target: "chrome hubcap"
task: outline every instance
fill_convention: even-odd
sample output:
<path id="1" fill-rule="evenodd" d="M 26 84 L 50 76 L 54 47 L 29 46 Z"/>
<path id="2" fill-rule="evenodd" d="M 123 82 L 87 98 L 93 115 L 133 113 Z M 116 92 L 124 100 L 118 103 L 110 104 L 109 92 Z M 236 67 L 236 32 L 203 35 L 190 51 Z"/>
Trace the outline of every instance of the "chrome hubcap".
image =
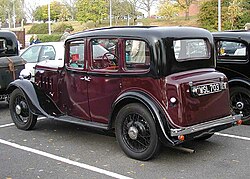
<path id="1" fill-rule="evenodd" d="M 15 110 L 16 114 L 20 115 L 21 114 L 21 110 L 22 110 L 20 105 L 16 105 Z"/>
<path id="2" fill-rule="evenodd" d="M 244 107 L 244 103 L 242 102 L 238 102 L 237 101 L 236 106 L 238 110 L 242 110 Z"/>
<path id="3" fill-rule="evenodd" d="M 136 140 L 138 136 L 138 129 L 136 127 L 132 126 L 131 126 L 128 131 L 128 133 L 129 137 L 133 140 Z"/>

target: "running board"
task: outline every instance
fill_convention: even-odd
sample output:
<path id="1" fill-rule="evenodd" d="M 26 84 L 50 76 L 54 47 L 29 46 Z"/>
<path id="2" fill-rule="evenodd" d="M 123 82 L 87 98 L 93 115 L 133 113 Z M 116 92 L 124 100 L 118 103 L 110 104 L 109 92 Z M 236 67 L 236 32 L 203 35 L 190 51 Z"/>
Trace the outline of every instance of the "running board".
<path id="1" fill-rule="evenodd" d="M 55 117 L 52 119 L 56 120 L 70 123 L 74 124 L 81 125 L 89 127 L 97 128 L 99 129 L 108 130 L 108 124 L 99 123 L 90 121 L 88 121 L 81 119 L 69 116 L 62 116 L 58 117 L 57 118 Z"/>

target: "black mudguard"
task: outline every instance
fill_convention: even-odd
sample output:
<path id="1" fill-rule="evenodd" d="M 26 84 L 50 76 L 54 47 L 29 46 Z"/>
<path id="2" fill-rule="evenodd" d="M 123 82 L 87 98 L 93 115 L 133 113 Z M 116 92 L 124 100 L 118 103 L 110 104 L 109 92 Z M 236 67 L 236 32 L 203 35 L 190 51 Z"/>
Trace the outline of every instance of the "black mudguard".
<path id="1" fill-rule="evenodd" d="M 22 80 L 18 79 L 10 83 L 7 89 L 7 93 L 9 94 L 17 88 L 21 90 L 25 96 L 28 103 L 30 109 L 32 113 L 38 115 L 42 115 L 48 118 L 53 118 L 62 114 L 62 113 L 56 105 L 49 96 L 44 93 L 39 87 L 29 80 L 23 79 Z"/>
<path id="2" fill-rule="evenodd" d="M 124 93 L 122 95 L 117 98 L 112 107 L 114 113 L 115 108 L 118 107 L 119 109 L 119 105 L 123 105 L 127 103 L 122 101 L 128 100 L 129 101 L 137 101 L 145 105 L 152 115 L 154 119 L 156 126 L 157 131 L 159 135 L 161 141 L 165 144 L 171 146 L 175 145 L 175 141 L 170 137 L 168 135 L 169 128 L 167 124 L 167 118 L 162 111 L 161 107 L 148 95 L 145 93 L 138 91 L 132 91 Z"/>

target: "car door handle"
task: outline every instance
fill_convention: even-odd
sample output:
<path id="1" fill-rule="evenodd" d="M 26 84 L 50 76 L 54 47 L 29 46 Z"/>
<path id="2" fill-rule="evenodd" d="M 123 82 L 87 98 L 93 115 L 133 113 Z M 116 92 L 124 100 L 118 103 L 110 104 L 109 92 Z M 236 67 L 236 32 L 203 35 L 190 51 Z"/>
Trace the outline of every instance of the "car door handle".
<path id="1" fill-rule="evenodd" d="M 88 82 L 92 79 L 89 77 L 85 76 L 80 78 L 82 80 L 88 81 Z"/>

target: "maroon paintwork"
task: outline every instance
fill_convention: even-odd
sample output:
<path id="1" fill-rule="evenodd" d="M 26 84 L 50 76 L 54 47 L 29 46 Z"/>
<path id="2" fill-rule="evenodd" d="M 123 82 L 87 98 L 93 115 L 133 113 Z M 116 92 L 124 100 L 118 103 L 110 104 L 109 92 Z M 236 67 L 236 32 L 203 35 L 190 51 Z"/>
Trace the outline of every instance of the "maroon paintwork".
<path id="1" fill-rule="evenodd" d="M 62 76 L 57 72 L 57 68 L 53 70 L 47 67 L 37 66 L 38 71 L 36 75 L 36 80 L 38 84 L 43 84 L 40 79 L 47 80 L 50 82 L 44 84 L 53 84 L 40 86 L 49 92 L 54 95 L 51 96 L 59 107 L 61 111 L 66 113 L 71 116 L 102 123 L 108 123 L 112 106 L 116 98 L 123 93 L 130 91 L 142 91 L 155 99 L 160 106 L 165 109 L 169 116 L 169 122 L 176 127 L 185 127 L 225 116 L 230 115 L 230 108 L 224 104 L 229 104 L 228 90 L 222 91 L 222 92 L 195 98 L 190 95 L 189 86 L 189 82 L 192 81 L 194 85 L 217 82 L 222 78 L 226 80 L 225 75 L 210 68 L 189 71 L 171 75 L 160 79 L 155 79 L 148 77 L 123 78 L 101 77 L 93 76 L 89 75 L 91 79 L 91 83 L 87 84 L 87 82 L 80 79 L 87 72 L 77 72 L 73 74 L 65 72 Z M 173 107 L 166 103 L 172 96 L 178 96 L 178 105 Z M 47 72 L 40 73 L 41 70 L 45 70 Z M 67 109 L 63 107 L 68 106 Z M 126 73 L 124 71 L 120 73 Z M 56 78 L 61 77 L 61 79 Z"/>
<path id="2" fill-rule="evenodd" d="M 61 112 L 61 115 L 72 117 L 75 119 L 84 121 L 90 123 L 100 124 L 106 126 L 109 130 L 114 124 L 114 117 L 122 106 L 130 102 L 139 102 L 145 104 L 155 116 L 160 129 L 165 137 L 174 144 L 178 133 L 174 130 L 186 130 L 183 134 L 195 133 L 189 127 L 196 126 L 200 136 L 206 134 L 205 129 L 211 131 L 216 125 L 216 131 L 232 126 L 235 122 L 235 118 L 232 117 L 229 105 L 229 91 L 227 86 L 219 92 L 198 96 L 193 95 L 192 86 L 198 86 L 217 83 L 227 84 L 227 79 L 225 75 L 215 70 L 215 64 L 213 38 L 209 32 L 203 30 L 190 28 L 151 28 L 153 29 L 135 28 L 133 32 L 128 28 L 101 30 L 85 32 L 74 35 L 65 42 L 65 64 L 63 68 L 56 68 L 52 66 L 36 65 L 36 71 L 35 82 L 52 100 Z M 125 63 L 127 56 L 125 56 L 125 46 L 126 42 L 132 35 L 145 41 L 145 38 L 150 48 L 147 52 L 150 56 L 150 67 L 139 70 L 130 70 L 126 69 Z M 184 61 L 177 61 L 173 49 L 173 40 L 181 37 L 186 38 L 194 37 L 193 38 L 201 39 L 205 38 L 208 45 L 208 56 L 200 59 L 195 58 Z M 91 46 L 91 41 L 93 38 L 104 35 L 106 39 L 109 35 L 113 39 L 117 38 L 117 45 L 115 51 L 118 54 L 116 58 L 117 62 L 117 66 L 108 66 L 103 69 L 95 69 L 103 64 L 97 64 L 103 57 L 92 61 Z M 77 42 L 84 39 L 84 62 L 81 68 L 74 68 L 69 65 L 70 61 L 70 43 L 75 40 Z M 216 123 L 217 119 L 223 119 L 227 117 L 226 122 Z M 141 64 L 139 64 L 133 68 L 141 68 Z M 175 103 L 170 102 L 174 96 Z M 124 37 L 119 34 L 128 34 Z M 172 38 L 163 39 L 169 36 Z M 78 54 L 77 58 L 81 58 Z"/>

